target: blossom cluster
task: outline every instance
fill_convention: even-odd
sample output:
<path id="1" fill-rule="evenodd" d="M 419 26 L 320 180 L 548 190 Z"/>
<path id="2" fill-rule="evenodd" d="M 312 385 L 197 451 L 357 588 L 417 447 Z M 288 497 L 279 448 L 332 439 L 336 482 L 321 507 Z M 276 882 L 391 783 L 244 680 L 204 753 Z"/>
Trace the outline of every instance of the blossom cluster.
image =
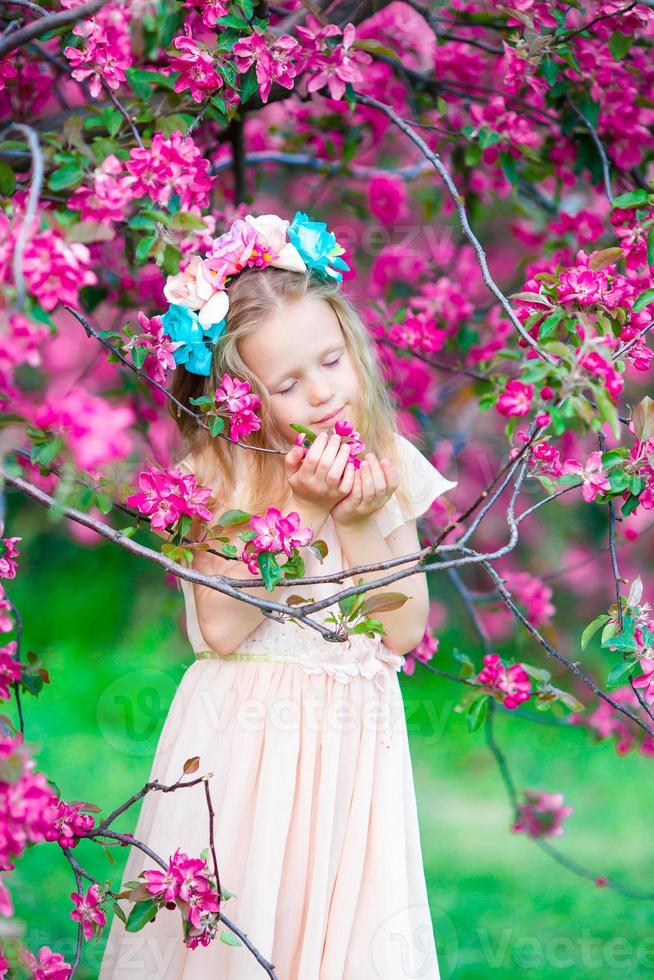
<path id="1" fill-rule="evenodd" d="M 232 440 L 239 441 L 260 428 L 260 418 L 255 414 L 261 408 L 261 400 L 258 395 L 250 391 L 250 384 L 247 380 L 243 380 L 224 374 L 220 384 L 215 393 L 215 402 L 218 407 L 223 407 L 229 412 L 230 430 L 230 436 Z"/>
<path id="2" fill-rule="evenodd" d="M 521 664 L 513 664 L 507 668 L 498 654 L 486 654 L 483 659 L 484 666 L 477 674 L 475 679 L 481 684 L 485 685 L 489 688 L 489 692 L 507 708 L 512 709 L 531 698 L 532 692 L 531 679 Z"/>
<path id="3" fill-rule="evenodd" d="M 215 922 L 215 916 L 211 915 L 220 911 L 220 904 L 204 860 L 190 857 L 178 848 L 169 859 L 168 866 L 165 871 L 149 870 L 143 872 L 145 886 L 150 894 L 163 902 L 174 902 L 183 903 L 185 914 L 192 928 L 187 944 L 191 948 L 195 948 L 198 944 L 207 945 L 216 929 L 211 927 Z"/>
<path id="4" fill-rule="evenodd" d="M 305 546 L 313 540 L 313 530 L 309 527 L 301 527 L 300 515 L 294 511 L 284 515 L 276 507 L 269 507 L 264 515 L 253 515 L 250 520 L 250 527 L 254 535 L 246 544 L 242 553 L 242 559 L 252 574 L 260 574 L 259 554 L 268 553 L 274 556 L 285 554 L 289 559 L 293 557 L 295 549 Z"/>
<path id="5" fill-rule="evenodd" d="M 166 530 L 175 525 L 183 515 L 207 521 L 211 519 L 212 513 L 205 505 L 212 492 L 210 487 L 199 487 L 194 474 L 185 472 L 177 466 L 168 471 L 153 468 L 139 473 L 138 478 L 139 492 L 129 495 L 126 499 L 127 504 L 136 508 L 141 514 L 150 518 L 150 525 L 155 530 Z"/>
<path id="6" fill-rule="evenodd" d="M 525 800 L 517 805 L 518 816 L 512 827 L 513 832 L 524 832 L 533 837 L 560 836 L 564 833 L 563 820 L 572 814 L 574 808 L 563 803 L 563 793 L 550 793 L 527 789 L 525 793 Z"/>

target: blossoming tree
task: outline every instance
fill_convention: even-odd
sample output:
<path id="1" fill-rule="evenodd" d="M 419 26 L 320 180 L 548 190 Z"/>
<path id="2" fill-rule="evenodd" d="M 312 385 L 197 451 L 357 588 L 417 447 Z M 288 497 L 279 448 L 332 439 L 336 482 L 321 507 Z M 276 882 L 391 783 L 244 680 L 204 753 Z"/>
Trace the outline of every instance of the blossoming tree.
<path id="1" fill-rule="evenodd" d="M 654 406 L 646 391 L 653 353 L 647 342 L 654 300 L 653 69 L 654 13 L 650 2 L 450 2 L 432 10 L 416 0 L 377 4 L 237 0 L 11 1 L 0 9 L 0 361 L 3 482 L 16 491 L 179 577 L 204 579 L 188 569 L 190 521 L 208 522 L 210 489 L 169 464 L 168 380 L 176 363 L 202 372 L 224 325 L 221 235 L 239 221 L 249 261 L 265 265 L 285 243 L 272 241 L 246 217 L 278 210 L 279 199 L 292 199 L 298 210 L 292 226 L 313 265 L 336 269 L 365 308 L 388 383 L 398 395 L 403 431 L 424 445 L 439 468 L 459 467 L 455 503 L 437 500 L 424 523 L 425 545 L 412 564 L 346 590 L 334 583 L 332 631 L 313 618 L 325 603 L 271 604 L 264 593 L 284 578 L 303 583 L 302 549 L 322 547 L 292 513 L 254 514 L 238 551 L 228 514 L 210 544 L 260 577 L 258 590 L 233 589 L 232 594 L 341 640 L 354 630 L 379 634 L 371 597 L 417 571 L 450 577 L 477 633 L 477 650 L 452 652 L 443 671 L 437 634 L 446 610 L 434 599 L 430 628 L 403 667 L 442 673 L 463 692 L 457 708 L 472 732 L 484 724 L 491 749 L 494 716 L 508 710 L 530 721 L 532 707 L 616 741 L 616 750 L 654 755 L 654 637 L 646 537 L 654 504 Z M 52 679 L 37 654 L 22 656 L 20 615 L 8 585 L 0 597 L 0 696 L 14 712 L 1 717 L 0 912 L 12 916 L 11 873 L 27 845 L 58 846 L 75 878 L 70 914 L 79 932 L 72 964 L 51 948 L 4 947 L 0 968 L 39 977 L 72 975 L 80 964 L 82 945 L 102 930 L 118 895 L 88 873 L 73 853 L 79 839 L 148 847 L 111 829 L 116 816 L 161 785 L 149 783 L 101 821 L 101 805 L 67 801 L 54 791 L 24 739 L 29 698 Z M 153 855 L 162 869 L 124 887 L 135 905 L 125 927 L 136 930 L 167 904 L 177 909 L 185 943 L 244 942 L 270 977 L 275 971 L 228 913 L 214 848 L 201 855 Z M 215 437 L 242 443 L 259 427 L 260 402 L 244 380 L 230 376 L 190 414 Z M 529 788 L 514 804 L 513 830 L 538 838 L 561 835 L 572 808 L 558 792 Z M 557 619 L 557 589 L 596 601 L 595 618 Z M 20 570 L 21 530 L 2 539 L 0 577 L 9 583 Z M 516 663 L 503 651 L 515 630 L 527 633 L 529 655 Z M 191 758 L 174 791 L 203 782 L 211 815 L 209 787 Z M 587 669 L 581 658 L 592 643 L 602 651 L 603 670 Z M 362 446 L 357 432 L 344 428 L 355 466 Z M 303 211 L 328 215 L 335 241 Z M 594 870 L 571 869 L 608 888 L 616 884 Z"/>

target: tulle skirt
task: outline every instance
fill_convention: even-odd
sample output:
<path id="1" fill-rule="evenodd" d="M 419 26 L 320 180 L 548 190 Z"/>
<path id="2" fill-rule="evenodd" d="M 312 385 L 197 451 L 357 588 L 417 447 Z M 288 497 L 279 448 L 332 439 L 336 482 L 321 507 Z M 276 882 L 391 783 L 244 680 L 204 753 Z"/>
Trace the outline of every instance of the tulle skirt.
<path id="1" fill-rule="evenodd" d="M 197 659 L 187 670 L 175 694 L 158 743 L 150 778 L 169 785 L 181 778 L 185 760 L 199 755 L 200 769 L 183 781 L 211 772 L 209 784 L 214 812 L 214 841 L 222 887 L 233 894 L 220 908 L 275 968 L 278 980 L 440 980 L 425 880 L 404 708 L 397 673 L 389 667 L 381 684 L 355 675 L 346 684 L 325 673 L 307 674 L 296 661 L 249 659 Z M 245 945 L 231 946 L 217 937 L 208 945 L 190 949 L 184 944 L 180 911 L 163 909 L 138 933 L 128 933 L 117 915 L 113 918 L 99 976 L 103 980 L 260 980 L 267 974 Z M 209 844 L 209 816 L 203 785 L 167 793 L 152 791 L 143 800 L 134 835 L 167 862 L 177 847 L 196 859 Z M 160 868 L 151 858 L 132 846 L 121 881 L 136 880 L 141 871 Z M 132 904 L 121 900 L 121 906 L 128 915 Z"/>

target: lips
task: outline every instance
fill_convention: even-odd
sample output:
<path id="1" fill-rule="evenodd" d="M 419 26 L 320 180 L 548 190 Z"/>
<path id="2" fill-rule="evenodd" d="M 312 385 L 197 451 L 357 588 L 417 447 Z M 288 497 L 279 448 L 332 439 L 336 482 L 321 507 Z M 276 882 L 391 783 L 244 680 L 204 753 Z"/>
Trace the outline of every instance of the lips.
<path id="1" fill-rule="evenodd" d="M 343 410 L 345 406 L 341 406 L 340 408 L 331 413 L 327 416 L 321 419 L 317 420 L 312 424 L 321 424 L 331 422 L 336 420 L 339 415 Z"/>

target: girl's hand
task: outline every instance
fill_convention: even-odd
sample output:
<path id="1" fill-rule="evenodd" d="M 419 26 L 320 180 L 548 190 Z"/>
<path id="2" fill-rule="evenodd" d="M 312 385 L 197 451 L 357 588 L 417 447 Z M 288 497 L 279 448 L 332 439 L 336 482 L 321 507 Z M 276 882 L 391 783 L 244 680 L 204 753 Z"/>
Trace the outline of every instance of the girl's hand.
<path id="1" fill-rule="evenodd" d="M 349 461 L 350 455 L 349 445 L 335 433 L 329 436 L 323 430 L 318 435 L 302 459 L 302 447 L 293 447 L 285 457 L 286 475 L 294 496 L 301 503 L 328 514 L 337 502 L 343 499 L 350 491 L 352 483 L 344 484 L 344 478 L 354 473 L 354 465 Z"/>
<path id="2" fill-rule="evenodd" d="M 374 513 L 383 507 L 399 486 L 399 473 L 396 466 L 389 459 L 384 459 L 380 462 L 373 453 L 367 453 L 360 467 L 345 485 L 352 484 L 350 493 L 333 508 L 332 516 L 336 524 L 342 526 L 353 526 L 366 520 Z"/>

